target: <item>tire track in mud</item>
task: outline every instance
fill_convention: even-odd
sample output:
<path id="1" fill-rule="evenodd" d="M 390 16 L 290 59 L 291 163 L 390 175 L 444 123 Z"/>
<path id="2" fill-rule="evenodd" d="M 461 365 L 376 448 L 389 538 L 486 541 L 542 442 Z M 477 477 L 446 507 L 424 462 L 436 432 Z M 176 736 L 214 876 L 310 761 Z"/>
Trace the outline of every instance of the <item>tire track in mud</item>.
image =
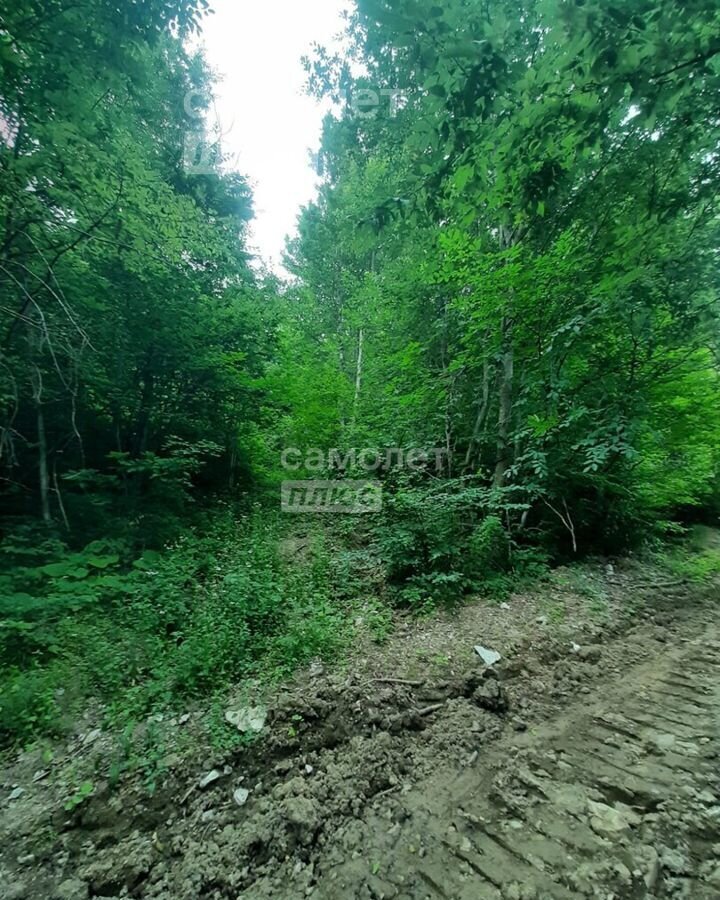
<path id="1" fill-rule="evenodd" d="M 340 861 L 330 848 L 327 867 L 318 859 L 318 879 L 303 893 L 319 900 L 374 899 L 383 900 L 561 900 L 584 897 L 606 900 L 676 897 L 698 900 L 720 898 L 720 815 L 718 752 L 720 701 L 720 646 L 714 629 L 700 638 L 660 654 L 598 699 L 587 701 L 530 733 L 498 744 L 456 778 L 441 772 L 409 789 L 400 799 L 401 814 L 390 819 L 381 811 L 366 815 L 361 827 L 354 826 L 358 841 Z M 275 891 L 275 898 L 302 895 Z M 256 897 L 252 887 L 240 896 Z"/>

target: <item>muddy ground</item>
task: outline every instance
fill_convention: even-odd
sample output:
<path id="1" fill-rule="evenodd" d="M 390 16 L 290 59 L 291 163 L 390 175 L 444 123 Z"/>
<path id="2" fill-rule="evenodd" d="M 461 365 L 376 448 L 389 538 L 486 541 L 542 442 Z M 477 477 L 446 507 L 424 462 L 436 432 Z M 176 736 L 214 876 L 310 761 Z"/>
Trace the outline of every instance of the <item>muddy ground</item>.
<path id="1" fill-rule="evenodd" d="M 163 757 L 150 785 L 142 772 L 127 773 L 115 784 L 111 773 L 118 737 L 99 730 L 90 714 L 72 738 L 51 750 L 36 748 L 8 761 L 0 777 L 0 897 L 17 900 L 83 900 L 88 897 L 181 900 L 247 898 L 342 900 L 346 898 L 558 900 L 562 898 L 720 898 L 720 719 L 720 621 L 718 585 L 698 588 L 631 561 L 556 571 L 547 585 L 498 605 L 478 602 L 430 621 L 398 620 L 394 633 L 379 647 L 367 632 L 344 665 L 326 671 L 319 662 L 286 686 L 228 698 L 227 707 L 246 728 L 253 715 L 263 731 L 232 751 L 211 749 L 208 709 L 151 724 L 162 734 Z M 479 644 L 503 658 L 488 668 L 474 649 Z"/>

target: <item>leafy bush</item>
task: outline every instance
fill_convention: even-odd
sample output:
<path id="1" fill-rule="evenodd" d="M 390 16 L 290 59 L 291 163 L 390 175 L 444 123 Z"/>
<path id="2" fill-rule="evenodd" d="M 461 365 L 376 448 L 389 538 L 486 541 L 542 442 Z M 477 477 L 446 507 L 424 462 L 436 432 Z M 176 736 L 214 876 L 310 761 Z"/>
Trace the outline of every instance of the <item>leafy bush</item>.
<path id="1" fill-rule="evenodd" d="M 506 593 L 520 580 L 538 576 L 547 570 L 548 556 L 540 547 L 518 544 L 504 527 L 501 517 L 506 511 L 516 512 L 527 507 L 515 501 L 510 493 L 503 495 L 475 486 L 469 479 L 445 480 L 438 486 L 401 485 L 389 498 L 377 538 L 379 553 L 386 566 L 388 579 L 395 585 L 399 602 L 415 609 L 426 610 L 436 605 L 456 602 L 473 589 L 491 595 Z"/>
<path id="2" fill-rule="evenodd" d="M 260 510 L 238 522 L 231 515 L 219 516 L 213 530 L 204 536 L 190 530 L 162 553 L 150 550 L 131 561 L 124 547 L 94 544 L 74 553 L 56 541 L 30 554 L 23 542 L 6 545 L 5 554 L 34 565 L 16 565 L 3 577 L 4 596 L 0 604 L 0 636 L 5 652 L 0 670 L 0 742 L 24 741 L 34 735 L 57 730 L 61 721 L 59 695 L 65 709 L 84 703 L 89 695 L 104 699 L 113 718 L 123 723 L 179 702 L 183 696 L 212 695 L 232 682 L 264 670 L 286 672 L 316 656 L 336 652 L 347 632 L 344 612 L 333 605 L 328 576 L 329 562 L 320 544 L 310 566 L 290 566 L 278 556 L 279 522 Z"/>
<path id="3" fill-rule="evenodd" d="M 481 580 L 489 574 L 506 571 L 510 564 L 510 541 L 500 519 L 494 515 L 489 515 L 478 525 L 473 529 L 467 542 L 469 558 L 469 567 L 473 576 Z"/>

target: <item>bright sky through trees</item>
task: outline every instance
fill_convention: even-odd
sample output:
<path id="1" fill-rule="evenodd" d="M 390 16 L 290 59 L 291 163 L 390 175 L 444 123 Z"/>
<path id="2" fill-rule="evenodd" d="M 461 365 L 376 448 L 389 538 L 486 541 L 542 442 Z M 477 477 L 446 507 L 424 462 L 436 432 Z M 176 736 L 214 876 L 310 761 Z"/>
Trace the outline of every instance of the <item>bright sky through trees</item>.
<path id="1" fill-rule="evenodd" d="M 314 194 L 315 182 L 309 155 L 319 144 L 321 123 L 325 108 L 303 92 L 305 75 L 301 62 L 302 55 L 309 52 L 313 43 L 330 44 L 342 28 L 341 11 L 348 5 L 342 0 L 264 0 L 260 3 L 217 0 L 212 5 L 215 12 L 204 20 L 203 40 L 209 63 L 222 79 L 216 89 L 215 115 L 223 134 L 223 151 L 232 155 L 232 167 L 249 177 L 254 187 L 256 216 L 253 226 L 252 242 L 266 262 L 277 268 L 283 249 L 285 235 L 294 230 L 296 217 L 301 205 L 309 201 Z"/>

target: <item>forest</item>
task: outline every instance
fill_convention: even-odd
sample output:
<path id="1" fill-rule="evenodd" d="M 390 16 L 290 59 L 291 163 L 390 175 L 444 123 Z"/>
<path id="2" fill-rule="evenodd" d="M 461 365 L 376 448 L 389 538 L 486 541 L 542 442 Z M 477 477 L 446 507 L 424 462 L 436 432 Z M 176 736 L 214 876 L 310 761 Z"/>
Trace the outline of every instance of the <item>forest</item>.
<path id="1" fill-rule="evenodd" d="M 208 0 L 4 0 L 0 8 L 0 746 L 61 732 L 92 697 L 118 727 L 250 678 L 281 677 L 314 659 L 341 654 L 360 612 L 382 636 L 397 611 L 426 616 L 479 596 L 498 600 L 562 563 L 662 548 L 695 523 L 717 523 L 720 512 L 720 215 L 720 5 L 711 0 L 358 0 L 347 15 L 343 54 L 316 45 L 305 59 L 308 92 L 331 103 L 315 163 L 322 186 L 286 246 L 286 277 L 268 269 L 248 247 L 254 197 L 247 178 L 224 167 L 211 130 L 201 138 L 218 159 L 212 171 L 187 166 L 187 138 L 212 100 L 214 74 L 197 46 Z M 283 481 L 376 482 L 383 508 L 363 515 L 285 513 L 280 502 Z"/>

